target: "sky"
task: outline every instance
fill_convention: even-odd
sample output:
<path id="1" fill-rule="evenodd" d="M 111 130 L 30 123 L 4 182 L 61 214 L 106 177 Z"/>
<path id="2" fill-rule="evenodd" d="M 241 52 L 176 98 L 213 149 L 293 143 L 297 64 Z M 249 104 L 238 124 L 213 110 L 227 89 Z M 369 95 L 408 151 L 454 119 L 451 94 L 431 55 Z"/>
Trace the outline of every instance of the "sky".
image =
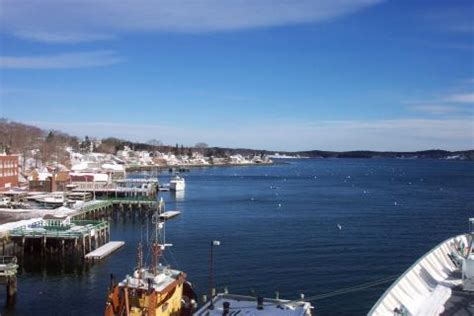
<path id="1" fill-rule="evenodd" d="M 474 1 L 407 0 L 393 1 L 371 0 L 124 0 L 0 0 L 0 117 L 66 132 L 78 136 L 103 137 L 112 136 L 137 141 L 158 139 L 167 144 L 179 143 L 188 146 L 204 141 L 211 146 L 254 148 L 280 151 L 317 150 L 379 150 L 408 151 L 432 149 L 463 150 L 474 148 Z"/>

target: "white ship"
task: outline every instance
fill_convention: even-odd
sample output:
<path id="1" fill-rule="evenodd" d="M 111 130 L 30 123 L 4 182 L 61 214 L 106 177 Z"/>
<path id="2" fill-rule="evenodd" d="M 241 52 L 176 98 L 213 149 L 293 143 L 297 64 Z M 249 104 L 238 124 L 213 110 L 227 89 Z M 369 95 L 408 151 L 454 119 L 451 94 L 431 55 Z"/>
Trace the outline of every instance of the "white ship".
<path id="1" fill-rule="evenodd" d="M 394 315 L 412 316 L 419 315 L 427 316 L 434 315 L 474 315 L 474 237 L 474 218 L 470 218 L 470 233 L 453 237 L 441 243 L 418 260 L 390 286 L 369 312 L 369 316 Z"/>
<path id="2" fill-rule="evenodd" d="M 170 190 L 175 191 L 184 191 L 185 187 L 185 179 L 182 177 L 177 175 L 170 180 Z"/>

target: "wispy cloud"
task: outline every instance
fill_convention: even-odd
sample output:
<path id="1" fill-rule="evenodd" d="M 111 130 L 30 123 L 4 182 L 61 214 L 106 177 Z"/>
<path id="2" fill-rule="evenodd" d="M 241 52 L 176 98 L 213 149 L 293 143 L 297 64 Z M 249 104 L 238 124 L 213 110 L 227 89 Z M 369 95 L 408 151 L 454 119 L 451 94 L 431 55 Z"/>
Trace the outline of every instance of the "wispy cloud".
<path id="1" fill-rule="evenodd" d="M 16 36 L 22 38 L 34 41 L 50 43 L 75 43 L 96 41 L 105 40 L 110 40 L 115 38 L 115 36 L 108 34 L 92 33 L 70 32 L 58 32 L 36 31 L 20 31 L 15 34 Z"/>
<path id="2" fill-rule="evenodd" d="M 191 145 L 199 141 L 205 141 L 213 146 L 247 147 L 274 150 L 306 150 L 313 149 L 336 150 L 395 150 L 402 151 L 438 148 L 453 150 L 470 149 L 474 148 L 474 126 L 472 120 L 468 118 L 430 119 L 420 119 L 407 118 L 394 120 L 349 120 L 327 121 L 293 121 L 289 120 L 239 123 L 238 126 L 228 126 L 220 128 L 214 126 L 202 127 L 164 125 L 99 122 L 77 122 L 73 123 L 57 122 L 32 122 L 44 128 L 60 129 L 81 136 L 86 135 L 100 137 L 113 136 L 144 141 L 151 138 L 156 138 L 170 144 L 181 143 Z M 235 132 L 238 128 L 239 134 Z"/>
<path id="3" fill-rule="evenodd" d="M 422 104 L 418 105 L 413 105 L 408 108 L 411 110 L 421 112 L 429 114 L 433 114 L 437 115 L 457 113 L 461 112 L 465 109 L 457 107 L 447 105 L 425 104 Z"/>
<path id="4" fill-rule="evenodd" d="M 36 1 L 0 0 L 2 12 L 2 23 L 4 31 L 26 38 L 51 42 L 70 42 L 90 40 L 96 40 L 101 37 L 108 37 L 124 31 L 153 31 L 198 32 L 220 31 L 326 21 L 355 12 L 366 7 L 379 3 L 382 0 L 296 0 L 292 1 L 282 0 L 213 0 L 191 1 L 167 0 L 129 0 L 113 1 L 109 0 L 81 1 L 48 0 Z M 53 15 L 52 12 L 61 12 Z"/>
<path id="5" fill-rule="evenodd" d="M 458 92 L 460 93 L 444 94 L 440 94 L 430 100 L 406 101 L 406 108 L 411 111 L 420 112 L 432 115 L 464 115 L 468 114 L 472 120 L 473 111 L 470 105 L 474 105 L 474 93 L 468 92 Z M 471 90 L 466 84 L 474 82 L 472 78 L 467 80 L 463 80 L 463 86 L 461 90 L 458 87 L 457 90 L 461 91 Z"/>
<path id="6" fill-rule="evenodd" d="M 113 51 L 104 50 L 102 51 L 96 51 L 73 53 L 67 53 L 51 55 L 27 56 L 0 56 L 0 68 L 15 69 L 56 69 L 79 68 L 92 67 L 107 66 L 123 62 L 124 60 Z"/>
<path id="7" fill-rule="evenodd" d="M 441 8 L 432 7 L 428 12 L 424 12 L 424 16 L 432 23 L 440 29 L 451 32 L 466 33 L 474 33 L 474 23 L 472 19 L 472 13 L 473 7 L 472 3 L 468 1 L 466 4 L 461 4 L 454 2 L 448 8 L 444 6 Z"/>
<path id="8" fill-rule="evenodd" d="M 473 103 L 474 105 L 474 93 L 464 93 L 462 94 L 454 94 L 446 97 L 445 100 L 449 102 L 462 103 Z"/>

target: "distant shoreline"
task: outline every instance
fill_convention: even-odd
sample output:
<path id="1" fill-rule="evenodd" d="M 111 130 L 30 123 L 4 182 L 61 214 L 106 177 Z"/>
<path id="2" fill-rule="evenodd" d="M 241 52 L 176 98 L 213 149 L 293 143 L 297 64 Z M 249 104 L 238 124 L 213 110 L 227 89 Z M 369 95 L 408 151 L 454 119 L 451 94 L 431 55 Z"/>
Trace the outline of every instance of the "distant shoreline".
<path id="1" fill-rule="evenodd" d="M 251 163 L 234 164 L 230 163 L 214 164 L 197 164 L 193 165 L 171 166 L 160 166 L 156 165 L 144 166 L 134 166 L 126 167 L 126 172 L 133 172 L 157 170 L 167 170 L 171 169 L 175 170 L 184 169 L 205 168 L 224 167 L 238 167 L 261 166 L 288 164 L 293 160 L 324 159 L 339 159 L 343 160 L 348 159 L 389 159 L 406 161 L 409 160 L 429 160 L 452 161 L 460 161 L 473 162 L 474 159 L 467 157 L 460 158 L 434 157 L 425 156 L 419 157 L 405 157 L 383 156 L 331 156 L 327 157 L 305 157 L 283 158 L 274 158 L 273 162 Z"/>
<path id="2" fill-rule="evenodd" d="M 282 162 L 263 162 L 261 163 L 244 163 L 234 164 L 230 163 L 214 164 L 197 164 L 193 165 L 169 166 L 148 165 L 146 166 L 131 166 L 125 168 L 127 172 L 143 171 L 156 170 L 167 170 L 171 169 L 175 170 L 182 169 L 201 168 L 218 167 L 237 167 L 260 166 L 267 166 L 276 164 L 280 164 Z"/>

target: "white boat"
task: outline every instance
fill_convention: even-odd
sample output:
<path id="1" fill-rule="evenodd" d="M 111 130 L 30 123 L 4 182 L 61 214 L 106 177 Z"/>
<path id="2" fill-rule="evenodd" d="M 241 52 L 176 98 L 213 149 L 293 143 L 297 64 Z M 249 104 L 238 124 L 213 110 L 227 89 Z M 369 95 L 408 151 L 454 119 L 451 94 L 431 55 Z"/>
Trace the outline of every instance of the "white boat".
<path id="1" fill-rule="evenodd" d="M 63 203 L 67 202 L 67 200 L 64 195 L 63 193 L 59 194 L 52 194 L 42 195 L 35 198 L 35 201 L 45 205 L 52 206 L 60 206 L 65 204 Z"/>
<path id="2" fill-rule="evenodd" d="M 474 315 L 474 228 L 474 218 L 470 218 L 470 233 L 450 238 L 441 243 L 418 260 L 391 285 L 368 313 L 369 316 L 394 315 L 403 315 L 410 316 L 421 315 L 425 316 L 436 315 Z"/>
<path id="3" fill-rule="evenodd" d="M 292 301 L 259 297 L 245 296 L 222 293 L 215 295 L 211 302 L 210 300 L 196 312 L 192 315 L 197 316 L 212 316 L 233 315 L 276 316 L 310 316 L 313 308 L 311 304 L 307 302 L 298 300 Z"/>
<path id="4" fill-rule="evenodd" d="M 175 191 L 184 191 L 185 187 L 185 179 L 182 177 L 177 175 L 170 180 L 170 190 Z"/>

